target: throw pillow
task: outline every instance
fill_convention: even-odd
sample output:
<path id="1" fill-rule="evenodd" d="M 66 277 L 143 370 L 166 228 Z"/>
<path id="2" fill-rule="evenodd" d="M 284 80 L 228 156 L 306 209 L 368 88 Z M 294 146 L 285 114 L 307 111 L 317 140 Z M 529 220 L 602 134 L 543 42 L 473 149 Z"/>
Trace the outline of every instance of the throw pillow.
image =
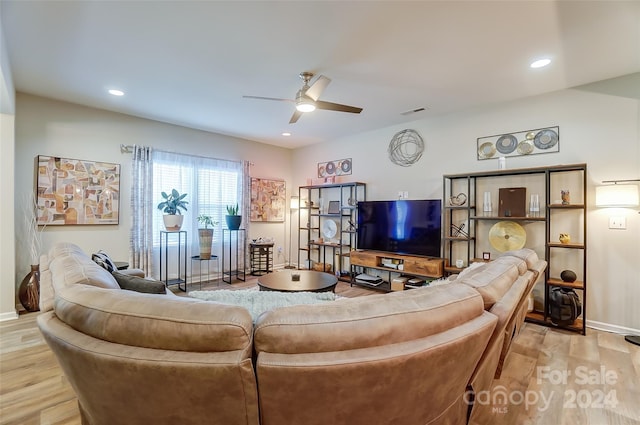
<path id="1" fill-rule="evenodd" d="M 136 276 L 122 274 L 117 271 L 112 273 L 121 289 L 134 291 L 142 293 L 162 294 L 166 294 L 166 289 L 163 282 L 143 278 Z"/>
<path id="2" fill-rule="evenodd" d="M 117 268 L 114 263 L 106 252 L 100 250 L 98 253 L 92 254 L 92 260 L 105 269 L 111 273 L 117 270 Z"/>

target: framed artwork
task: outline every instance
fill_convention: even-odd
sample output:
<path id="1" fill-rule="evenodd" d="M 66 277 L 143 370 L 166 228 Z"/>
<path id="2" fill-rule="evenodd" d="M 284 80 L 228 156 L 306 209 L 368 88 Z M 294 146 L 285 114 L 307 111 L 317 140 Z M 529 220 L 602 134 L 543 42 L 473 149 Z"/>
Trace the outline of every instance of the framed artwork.
<path id="1" fill-rule="evenodd" d="M 327 178 L 335 176 L 346 175 L 352 174 L 352 162 L 351 157 L 347 159 L 335 160 L 322 163 L 318 163 L 318 178 Z"/>
<path id="2" fill-rule="evenodd" d="M 36 171 L 37 179 L 37 221 L 39 225 L 100 225 L 107 224 L 111 225 L 119 223 L 120 171 L 120 164 L 38 155 Z"/>
<path id="3" fill-rule="evenodd" d="M 251 198 L 250 221 L 255 222 L 284 222 L 286 193 L 285 188 L 285 181 L 281 180 L 273 180 L 257 178 L 251 178 Z"/>
<path id="4" fill-rule="evenodd" d="M 491 136 L 483 137 L 477 139 L 477 160 L 496 159 L 500 157 L 510 157 L 559 152 L 559 126 L 543 128 Z"/>

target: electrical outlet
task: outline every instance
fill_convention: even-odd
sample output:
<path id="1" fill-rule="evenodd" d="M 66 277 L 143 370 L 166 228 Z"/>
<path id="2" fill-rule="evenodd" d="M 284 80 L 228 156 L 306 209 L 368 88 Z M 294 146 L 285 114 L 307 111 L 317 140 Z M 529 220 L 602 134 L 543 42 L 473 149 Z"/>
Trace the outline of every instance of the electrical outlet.
<path id="1" fill-rule="evenodd" d="M 278 254 L 281 255 L 283 251 L 283 250 L 282 246 L 278 246 L 277 249 Z"/>
<path id="2" fill-rule="evenodd" d="M 622 216 L 618 216 L 616 217 L 610 217 L 609 222 L 609 229 L 617 229 L 622 230 L 626 229 L 626 217 Z"/>

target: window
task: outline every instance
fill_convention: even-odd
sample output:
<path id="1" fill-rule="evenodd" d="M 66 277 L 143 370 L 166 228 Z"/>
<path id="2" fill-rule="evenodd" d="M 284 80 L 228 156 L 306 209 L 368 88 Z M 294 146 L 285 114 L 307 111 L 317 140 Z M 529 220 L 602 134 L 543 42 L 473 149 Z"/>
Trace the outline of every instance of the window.
<path id="1" fill-rule="evenodd" d="M 197 234 L 198 225 L 197 218 L 199 214 L 211 215 L 217 224 L 214 229 L 214 251 L 221 238 L 220 230 L 224 223 L 227 205 L 242 204 L 242 164 L 238 161 L 231 161 L 200 157 L 159 151 L 155 151 L 153 163 L 153 185 L 154 207 L 162 201 L 161 191 L 168 192 L 175 188 L 179 192 L 188 194 L 185 199 L 188 203 L 182 229 L 188 231 L 188 239 L 193 252 L 197 252 L 198 239 Z M 159 232 L 164 229 L 162 213 L 159 209 L 153 219 L 153 245 L 157 248 L 159 244 Z"/>

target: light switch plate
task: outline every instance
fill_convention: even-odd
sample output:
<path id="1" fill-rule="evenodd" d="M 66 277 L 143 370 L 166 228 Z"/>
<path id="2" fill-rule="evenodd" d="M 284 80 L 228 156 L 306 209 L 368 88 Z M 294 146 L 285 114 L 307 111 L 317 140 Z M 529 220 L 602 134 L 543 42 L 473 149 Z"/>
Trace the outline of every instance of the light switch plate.
<path id="1" fill-rule="evenodd" d="M 617 216 L 615 217 L 610 217 L 609 222 L 609 229 L 615 229 L 622 230 L 626 229 L 626 217 L 622 216 Z"/>

